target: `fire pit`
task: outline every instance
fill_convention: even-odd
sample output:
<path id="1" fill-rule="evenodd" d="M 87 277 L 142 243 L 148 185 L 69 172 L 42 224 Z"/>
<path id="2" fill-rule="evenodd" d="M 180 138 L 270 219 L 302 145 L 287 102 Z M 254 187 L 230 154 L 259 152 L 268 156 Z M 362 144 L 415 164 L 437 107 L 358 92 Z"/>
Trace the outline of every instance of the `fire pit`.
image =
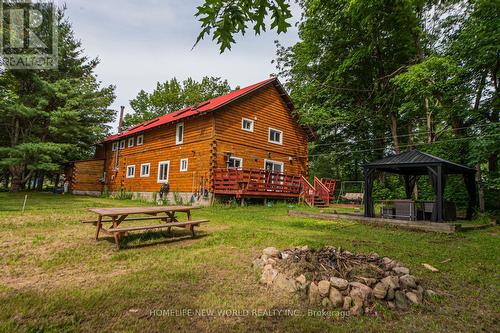
<path id="1" fill-rule="evenodd" d="M 317 250 L 304 246 L 291 248 L 280 251 L 273 247 L 266 248 L 253 262 L 253 267 L 261 271 L 260 283 L 292 293 L 298 293 L 303 300 L 313 305 L 320 305 L 325 308 L 337 308 L 350 311 L 351 315 L 368 314 L 374 312 L 373 308 L 378 301 L 393 309 L 405 310 L 412 304 L 421 304 L 425 298 L 436 294 L 431 290 L 425 290 L 420 284 L 418 279 L 410 274 L 410 270 L 399 262 L 388 257 L 380 257 L 377 253 L 363 254 L 356 254 L 337 248 L 328 246 Z"/>

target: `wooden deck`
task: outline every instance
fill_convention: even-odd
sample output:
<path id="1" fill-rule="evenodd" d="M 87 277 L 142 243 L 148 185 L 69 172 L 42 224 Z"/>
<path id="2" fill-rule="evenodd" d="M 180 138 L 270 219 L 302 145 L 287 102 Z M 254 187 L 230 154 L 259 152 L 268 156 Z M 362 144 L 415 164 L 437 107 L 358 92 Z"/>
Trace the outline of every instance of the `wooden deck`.
<path id="1" fill-rule="evenodd" d="M 217 195 L 229 195 L 234 196 L 238 199 L 244 197 L 256 197 L 299 198 L 301 191 L 301 176 L 271 171 L 251 169 L 216 169 L 214 172 L 214 193 Z"/>

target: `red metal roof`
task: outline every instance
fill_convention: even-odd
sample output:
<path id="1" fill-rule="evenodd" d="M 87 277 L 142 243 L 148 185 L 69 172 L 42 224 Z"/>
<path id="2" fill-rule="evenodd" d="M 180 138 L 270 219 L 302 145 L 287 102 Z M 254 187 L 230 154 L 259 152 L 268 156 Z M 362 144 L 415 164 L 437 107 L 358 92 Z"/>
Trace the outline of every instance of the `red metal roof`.
<path id="1" fill-rule="evenodd" d="M 271 78 L 255 84 L 231 92 L 225 95 L 217 97 L 207 101 L 175 111 L 133 126 L 119 133 L 111 135 L 104 139 L 101 143 L 118 139 L 147 130 L 189 117 L 212 111 L 225 105 L 248 93 L 249 93 L 273 81 L 277 81 L 277 78 Z"/>

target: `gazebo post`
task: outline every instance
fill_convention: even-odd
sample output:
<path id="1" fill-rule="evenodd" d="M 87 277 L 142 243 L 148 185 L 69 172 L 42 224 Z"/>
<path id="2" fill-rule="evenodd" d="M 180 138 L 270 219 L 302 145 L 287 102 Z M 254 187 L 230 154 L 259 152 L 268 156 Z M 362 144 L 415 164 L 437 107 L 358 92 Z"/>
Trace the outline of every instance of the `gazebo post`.
<path id="1" fill-rule="evenodd" d="M 437 218 L 437 222 L 442 222 L 443 220 L 443 186 L 442 171 L 442 166 L 439 164 L 437 167 L 437 181 L 436 198 Z"/>
<path id="2" fill-rule="evenodd" d="M 375 217 L 374 206 L 372 195 L 373 185 L 373 176 L 375 172 L 375 170 L 371 168 L 365 168 L 364 171 L 365 180 L 364 199 L 364 216 L 367 217 Z"/>

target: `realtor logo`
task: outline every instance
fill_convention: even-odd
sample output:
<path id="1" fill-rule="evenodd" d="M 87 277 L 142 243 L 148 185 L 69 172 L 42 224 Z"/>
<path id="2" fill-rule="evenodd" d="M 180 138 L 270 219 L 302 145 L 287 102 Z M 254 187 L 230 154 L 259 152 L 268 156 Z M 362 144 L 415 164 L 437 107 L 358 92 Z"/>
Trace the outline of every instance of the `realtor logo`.
<path id="1" fill-rule="evenodd" d="M 56 69 L 58 61 L 57 11 L 54 4 L 49 2 L 41 2 L 33 3 L 29 0 L 16 1 L 6 0 L 0 0 L 0 68 L 11 69 Z"/>

